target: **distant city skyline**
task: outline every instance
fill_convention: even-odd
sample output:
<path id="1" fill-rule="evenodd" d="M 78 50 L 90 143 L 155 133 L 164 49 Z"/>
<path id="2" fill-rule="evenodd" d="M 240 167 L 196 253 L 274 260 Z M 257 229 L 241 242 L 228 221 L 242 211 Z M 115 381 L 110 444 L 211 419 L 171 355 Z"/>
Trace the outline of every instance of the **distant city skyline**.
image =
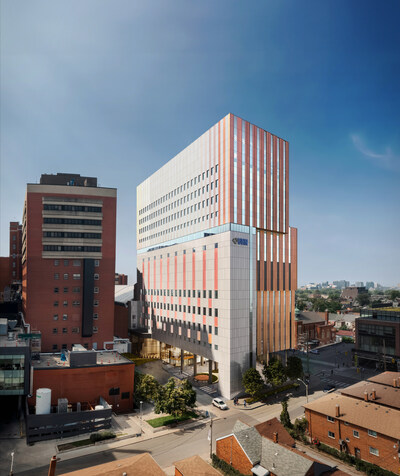
<path id="1" fill-rule="evenodd" d="M 0 86 L 0 256 L 7 256 L 9 221 L 21 221 L 26 183 L 37 183 L 41 174 L 65 172 L 98 177 L 101 187 L 117 187 L 117 272 L 128 274 L 130 284 L 136 281 L 136 186 L 228 113 L 250 119 L 256 125 L 290 141 L 290 223 L 298 229 L 298 284 L 325 280 L 324 276 L 346 276 L 350 282 L 361 281 L 366 274 L 384 286 L 400 283 L 400 266 L 398 205 L 400 201 L 400 93 L 399 28 L 400 2 L 392 0 L 379 4 L 373 1 L 357 2 L 277 1 L 242 3 L 204 1 L 199 3 L 153 0 L 145 2 L 86 0 L 71 10 L 70 2 L 44 0 L 16 2 L 5 0 L 1 3 Z"/>

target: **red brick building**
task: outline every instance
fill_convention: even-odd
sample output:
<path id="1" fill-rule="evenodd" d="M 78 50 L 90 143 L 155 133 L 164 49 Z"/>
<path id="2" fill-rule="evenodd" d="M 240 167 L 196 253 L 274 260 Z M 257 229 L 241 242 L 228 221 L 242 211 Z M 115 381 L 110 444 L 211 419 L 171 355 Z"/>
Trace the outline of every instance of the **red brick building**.
<path id="1" fill-rule="evenodd" d="M 235 425 L 231 434 L 216 440 L 216 455 L 244 475 L 260 474 L 274 476 L 310 476 L 328 474 L 343 475 L 345 474 L 306 455 L 294 448 L 294 441 L 280 422 L 276 418 L 252 427 L 238 420 Z"/>
<path id="2" fill-rule="evenodd" d="M 129 411 L 133 409 L 134 371 L 135 367 L 134 363 L 115 352 L 70 352 L 69 356 L 73 355 L 73 361 L 70 356 L 66 361 L 62 360 L 60 354 L 41 355 L 40 362 L 33 360 L 33 397 L 28 400 L 29 405 L 35 405 L 35 396 L 38 388 L 51 388 L 51 405 L 57 406 L 59 398 L 67 398 L 70 404 L 90 402 L 88 403 L 97 403 L 101 395 L 113 408 L 115 412 Z M 74 356 L 80 358 L 76 363 Z M 80 361 L 83 357 L 84 362 Z"/>
<path id="3" fill-rule="evenodd" d="M 114 316 L 115 241 L 116 237 L 116 189 L 97 187 L 97 179 L 73 174 L 41 175 L 40 184 L 28 184 L 23 214 L 22 261 L 23 270 L 22 283 L 23 308 L 27 322 L 31 324 L 33 330 L 39 330 L 42 334 L 42 350 L 46 352 L 70 349 L 73 344 L 81 344 L 87 348 L 104 348 L 104 342 L 113 340 Z"/>
<path id="4" fill-rule="evenodd" d="M 22 280 L 22 225 L 18 222 L 10 222 L 9 255 L 9 267 L 10 284 L 15 283 L 20 283 Z"/>
<path id="5" fill-rule="evenodd" d="M 298 311 L 296 313 L 297 331 L 298 345 L 301 347 L 305 347 L 306 342 L 315 341 L 316 344 L 321 345 L 325 345 L 335 341 L 336 330 L 333 324 L 329 324 L 328 317 L 328 312 Z"/>
<path id="6" fill-rule="evenodd" d="M 124 274 L 115 273 L 115 285 L 127 285 L 128 283 L 128 276 Z"/>
<path id="7" fill-rule="evenodd" d="M 357 390 L 346 389 L 347 396 L 335 393 L 324 396 L 313 402 L 304 405 L 306 418 L 308 422 L 308 430 L 311 438 L 368 462 L 397 473 L 399 469 L 400 459 L 400 409 L 389 406 L 381 403 L 386 400 L 383 396 L 384 386 L 377 384 L 374 390 L 370 384 L 366 391 L 362 385 Z M 387 400 L 400 402 L 400 392 L 397 397 L 393 395 Z M 363 400 L 359 397 L 363 395 Z"/>

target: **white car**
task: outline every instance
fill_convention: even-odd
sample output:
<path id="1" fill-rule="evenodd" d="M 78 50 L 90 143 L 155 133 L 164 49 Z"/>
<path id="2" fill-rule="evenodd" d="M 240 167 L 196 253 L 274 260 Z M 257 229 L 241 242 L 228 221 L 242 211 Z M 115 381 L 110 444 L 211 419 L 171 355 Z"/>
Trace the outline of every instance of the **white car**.
<path id="1" fill-rule="evenodd" d="M 228 408 L 228 407 L 222 399 L 218 398 L 214 398 L 212 401 L 212 404 L 217 407 L 221 409 L 222 410 L 227 410 Z"/>

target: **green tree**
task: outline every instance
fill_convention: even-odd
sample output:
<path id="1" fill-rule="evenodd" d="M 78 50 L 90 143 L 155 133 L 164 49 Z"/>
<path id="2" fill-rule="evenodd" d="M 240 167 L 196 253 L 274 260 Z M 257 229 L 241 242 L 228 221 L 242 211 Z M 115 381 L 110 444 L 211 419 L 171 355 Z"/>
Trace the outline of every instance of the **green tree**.
<path id="1" fill-rule="evenodd" d="M 171 377 L 165 385 L 160 387 L 155 400 L 155 413 L 167 413 L 173 416 L 180 416 L 188 410 L 188 408 L 193 408 L 196 403 L 196 393 L 189 382 L 185 379 L 180 385 L 176 385 L 175 379 Z"/>
<path id="2" fill-rule="evenodd" d="M 301 378 L 303 374 L 303 369 L 302 360 L 298 357 L 294 356 L 290 356 L 287 361 L 286 374 L 288 377 L 292 379 L 297 378 Z"/>
<path id="3" fill-rule="evenodd" d="M 293 426 L 291 422 L 290 417 L 288 410 L 288 401 L 286 400 L 284 400 L 281 402 L 282 406 L 282 410 L 280 416 L 280 420 L 283 425 L 286 429 L 291 429 Z"/>
<path id="4" fill-rule="evenodd" d="M 148 374 L 143 375 L 139 374 L 141 376 L 138 383 L 137 387 L 137 391 L 136 398 L 139 396 L 141 400 L 145 401 L 154 400 L 157 398 L 159 392 L 160 386 L 156 379 L 152 375 Z"/>
<path id="5" fill-rule="evenodd" d="M 312 309 L 317 312 L 323 312 L 325 311 L 327 307 L 327 303 L 325 299 L 321 297 L 317 297 L 317 298 L 312 299 Z"/>
<path id="6" fill-rule="evenodd" d="M 244 374 L 242 379 L 242 383 L 247 393 L 254 397 L 260 394 L 263 388 L 263 382 L 260 373 L 254 368 L 249 368 Z"/>
<path id="7" fill-rule="evenodd" d="M 266 362 L 264 363 L 263 374 L 267 382 L 274 386 L 278 386 L 283 384 L 286 380 L 286 373 L 285 368 L 280 360 L 273 356 L 270 360 L 268 366 Z"/>
<path id="8" fill-rule="evenodd" d="M 357 300 L 360 306 L 365 306 L 369 304 L 370 302 L 370 297 L 369 293 L 361 293 L 357 295 Z"/>
<path id="9" fill-rule="evenodd" d="M 389 290 L 387 293 L 388 296 L 390 300 L 393 300 L 397 298 L 400 298 L 400 291 L 398 290 Z"/>

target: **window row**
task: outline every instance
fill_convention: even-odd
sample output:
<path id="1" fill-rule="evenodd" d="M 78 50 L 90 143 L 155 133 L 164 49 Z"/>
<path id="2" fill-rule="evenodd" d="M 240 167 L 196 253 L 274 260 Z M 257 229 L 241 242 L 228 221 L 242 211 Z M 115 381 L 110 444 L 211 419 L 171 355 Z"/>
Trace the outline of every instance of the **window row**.
<path id="1" fill-rule="evenodd" d="M 189 221 L 182 224 L 179 224 L 170 228 L 161 231 L 148 236 L 144 238 L 139 239 L 139 243 L 141 243 L 172 233 L 193 225 L 199 224 L 210 219 L 217 218 L 218 216 L 218 211 L 206 215 Z"/>
<path id="2" fill-rule="evenodd" d="M 196 308 L 197 310 L 197 314 L 205 316 L 208 314 L 209 317 L 213 317 L 212 308 L 200 307 L 196 306 L 172 304 L 166 303 L 153 302 L 144 304 L 149 308 L 154 309 L 161 309 L 187 313 L 196 314 Z M 216 307 L 214 310 L 214 317 L 218 317 L 218 310 Z M 208 313 L 207 311 L 208 308 Z"/>
<path id="3" fill-rule="evenodd" d="M 139 220 L 139 224 L 142 224 L 155 218 L 186 203 L 190 201 L 200 197 L 218 188 L 218 179 L 212 182 L 179 199 L 167 205 Z"/>
<path id="4" fill-rule="evenodd" d="M 80 328 L 78 327 L 72 327 L 71 329 L 70 327 L 71 333 L 76 334 L 77 334 L 80 332 Z M 62 334 L 68 334 L 69 328 L 61 328 L 60 330 Z M 59 333 L 59 329 L 57 328 L 53 328 L 52 332 L 53 334 L 57 334 Z M 92 331 L 93 333 L 97 333 L 98 332 L 98 328 L 95 326 L 93 326 Z M 54 351 L 54 347 L 53 345 L 53 349 Z"/>
<path id="5" fill-rule="evenodd" d="M 59 266 L 61 261 L 63 262 L 64 266 L 68 266 L 70 265 L 70 261 L 71 260 L 67 259 L 62 260 L 56 259 L 54 261 L 54 266 Z M 72 260 L 72 265 L 76 267 L 81 266 L 81 260 L 77 259 L 73 259 L 75 260 Z M 94 265 L 95 267 L 99 267 L 100 263 L 100 260 L 94 260 Z"/>
<path id="6" fill-rule="evenodd" d="M 80 246 L 72 245 L 68 246 L 64 245 L 43 245 L 43 251 L 48 251 L 69 252 L 101 252 L 101 246 Z"/>
<path id="7" fill-rule="evenodd" d="M 206 290 L 201 291 L 201 290 L 185 290 L 179 289 L 181 290 L 157 289 L 141 289 L 141 294 L 145 295 L 154 296 L 165 296 L 186 297 L 199 298 L 203 297 L 204 298 L 212 299 L 214 295 L 214 299 L 218 299 L 218 290 L 214 290 L 214 292 L 211 290 L 206 291 Z"/>
<path id="8" fill-rule="evenodd" d="M 186 182 L 182 185 L 174 189 L 170 192 L 166 194 L 162 197 L 154 201 L 145 207 L 139 210 L 139 216 L 146 212 L 163 203 L 167 200 L 173 197 L 195 185 L 201 181 L 213 176 L 215 169 L 215 174 L 219 173 L 218 172 L 218 163 L 216 166 L 209 169 L 201 174 Z"/>
<path id="9" fill-rule="evenodd" d="M 199 202 L 194 204 L 189 207 L 183 209 L 169 215 L 139 229 L 139 234 L 141 234 L 151 230 L 155 228 L 166 224 L 178 219 L 189 215 L 197 211 L 198 212 L 210 206 L 211 205 L 218 204 L 218 194 Z M 199 223 L 201 218 L 198 218 Z M 212 214 L 211 218 L 214 216 Z M 203 215 L 208 216 L 209 215 Z"/>
<path id="10" fill-rule="evenodd" d="M 72 276 L 73 280 L 80 280 L 81 278 L 81 274 L 79 273 L 73 273 Z M 68 280 L 70 276 L 69 273 L 64 273 L 63 275 L 63 279 L 66 280 Z M 60 274 L 58 273 L 54 273 L 54 278 L 55 280 L 59 280 L 60 278 Z M 100 276 L 98 273 L 95 273 L 94 276 L 94 280 L 99 280 Z"/>
<path id="11" fill-rule="evenodd" d="M 74 300 L 76 301 L 72 301 L 72 306 L 77 307 L 81 306 L 80 305 L 80 301 Z M 53 305 L 54 307 L 58 307 L 59 305 L 59 301 L 54 301 Z M 68 301 L 66 300 L 63 301 L 63 306 L 66 307 L 68 306 Z"/>
<path id="12" fill-rule="evenodd" d="M 80 293 L 81 289 L 80 287 L 73 287 L 72 290 L 73 293 Z M 63 291 L 64 293 L 68 293 L 69 291 L 69 287 L 63 287 Z M 54 287 L 54 293 L 59 293 L 60 291 L 59 287 Z M 94 287 L 94 294 L 99 293 L 99 287 Z"/>
<path id="13" fill-rule="evenodd" d="M 50 218 L 46 217 L 42 220 L 44 224 L 60 224 L 79 225 L 100 226 L 102 225 L 102 220 L 87 219 L 83 219 L 59 218 Z"/>
<path id="14" fill-rule="evenodd" d="M 75 205 L 64 205 L 48 204 L 44 204 L 43 208 L 44 210 L 65 211 L 86 212 L 92 212 L 101 213 L 102 211 L 102 207 L 91 206 Z"/>
<path id="15" fill-rule="evenodd" d="M 78 232 L 74 232 L 54 231 L 44 231 L 43 233 L 43 237 L 60 238 L 78 238 L 97 239 L 101 239 L 102 237 L 102 233 L 98 233 Z"/>

